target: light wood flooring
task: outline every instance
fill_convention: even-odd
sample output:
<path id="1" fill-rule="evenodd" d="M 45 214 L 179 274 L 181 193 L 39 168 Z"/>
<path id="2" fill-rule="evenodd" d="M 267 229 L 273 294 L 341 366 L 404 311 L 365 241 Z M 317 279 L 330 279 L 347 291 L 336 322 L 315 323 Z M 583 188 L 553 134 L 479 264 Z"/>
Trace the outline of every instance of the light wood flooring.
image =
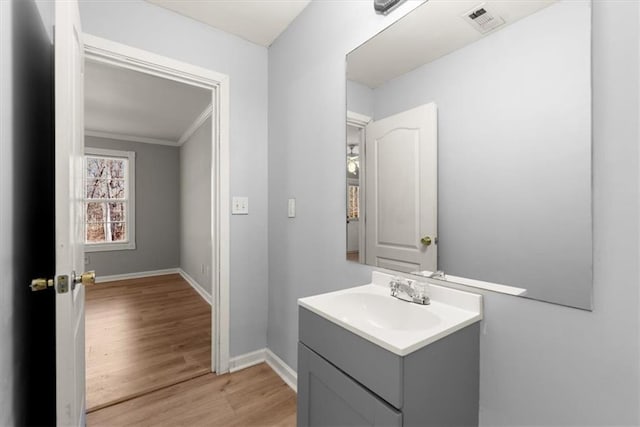
<path id="1" fill-rule="evenodd" d="M 209 373 L 211 369 L 211 307 L 177 274 L 167 275 L 97 284 L 86 289 L 86 389 L 87 411 L 89 412 Z M 104 423 L 105 417 L 89 417 Z"/>
<path id="2" fill-rule="evenodd" d="M 359 251 L 349 251 L 346 253 L 346 257 L 348 261 L 354 261 L 358 262 L 359 260 Z"/>
<path id="3" fill-rule="evenodd" d="M 138 397 L 88 414 L 87 426 L 263 426 L 296 426 L 296 394 L 265 364 L 263 363 L 234 373 L 219 376 L 209 374 Z"/>

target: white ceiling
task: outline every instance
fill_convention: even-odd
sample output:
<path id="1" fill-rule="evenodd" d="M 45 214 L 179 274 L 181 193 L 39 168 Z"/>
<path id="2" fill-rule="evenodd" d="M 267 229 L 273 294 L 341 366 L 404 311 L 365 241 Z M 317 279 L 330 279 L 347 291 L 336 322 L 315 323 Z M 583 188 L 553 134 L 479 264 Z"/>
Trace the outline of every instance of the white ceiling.
<path id="1" fill-rule="evenodd" d="M 90 133 L 105 133 L 142 139 L 150 139 L 177 145 L 182 136 L 211 103 L 211 91 L 204 89 L 134 71 L 90 61 L 86 61 L 85 70 L 85 129 Z"/>
<path id="2" fill-rule="evenodd" d="M 278 37 L 310 2 L 310 0 L 146 0 L 149 2 L 202 22 L 216 28 L 243 38 L 254 43 L 267 47 Z"/>
<path id="3" fill-rule="evenodd" d="M 349 54 L 347 62 L 347 79 L 365 84 L 371 88 L 376 88 L 385 82 L 474 42 L 493 32 L 482 35 L 460 16 L 476 7 L 483 5 L 505 20 L 505 24 L 493 31 L 499 31 L 509 25 L 554 3 L 557 0 L 520 0 L 516 1 L 494 0 L 430 0 Z"/>

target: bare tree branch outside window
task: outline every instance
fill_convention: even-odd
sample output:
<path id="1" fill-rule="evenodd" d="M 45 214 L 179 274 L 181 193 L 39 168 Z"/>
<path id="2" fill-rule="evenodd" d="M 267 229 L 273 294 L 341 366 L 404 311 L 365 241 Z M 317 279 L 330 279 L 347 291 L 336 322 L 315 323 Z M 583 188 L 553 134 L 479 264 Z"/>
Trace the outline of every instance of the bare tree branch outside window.
<path id="1" fill-rule="evenodd" d="M 99 156 L 85 156 L 86 165 L 85 186 L 85 243 L 127 242 L 128 238 L 127 233 L 127 218 L 126 213 L 129 202 L 127 192 L 127 181 L 128 159 Z"/>

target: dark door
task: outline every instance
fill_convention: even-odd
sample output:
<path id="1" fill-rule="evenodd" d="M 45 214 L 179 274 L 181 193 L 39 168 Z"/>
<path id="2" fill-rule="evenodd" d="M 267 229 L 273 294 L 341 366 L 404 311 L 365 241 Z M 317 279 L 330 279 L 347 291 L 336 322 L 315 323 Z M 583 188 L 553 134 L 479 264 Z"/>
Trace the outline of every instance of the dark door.
<path id="1" fill-rule="evenodd" d="M 53 47 L 47 31 L 47 17 L 41 17 L 34 0 L 12 0 L 11 7 L 13 46 L 12 64 L 13 68 L 13 138 L 11 142 L 13 151 L 13 201 L 1 201 L 10 205 L 2 207 L 3 211 L 13 210 L 13 283 L 4 283 L 3 286 L 13 286 L 13 313 L 14 413 L 16 425 L 55 425 L 55 397 L 56 393 L 55 374 L 55 296 L 53 288 L 33 293 L 28 286 L 33 278 L 52 278 L 55 270 L 54 215 L 54 98 Z"/>

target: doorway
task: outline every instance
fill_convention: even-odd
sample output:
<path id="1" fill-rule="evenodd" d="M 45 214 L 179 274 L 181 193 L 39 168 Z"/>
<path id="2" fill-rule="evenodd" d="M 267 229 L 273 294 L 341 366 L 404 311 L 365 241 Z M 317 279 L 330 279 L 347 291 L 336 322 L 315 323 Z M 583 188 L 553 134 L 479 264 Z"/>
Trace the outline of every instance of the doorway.
<path id="1" fill-rule="evenodd" d="M 181 151 L 190 144 L 189 138 L 208 128 L 207 153 L 184 152 L 179 155 L 209 160 L 207 169 L 198 173 L 199 180 L 205 183 L 210 196 L 207 203 L 210 213 L 207 223 L 198 230 L 198 238 L 205 238 L 208 251 L 207 257 L 183 269 L 182 263 L 176 268 L 134 268 L 125 275 L 113 270 L 105 279 L 113 282 L 99 292 L 108 299 L 110 294 L 138 294 L 139 303 L 154 299 L 153 292 L 145 291 L 144 287 L 155 281 L 153 288 L 184 296 L 191 292 L 185 303 L 199 313 L 203 309 L 193 306 L 206 300 L 211 306 L 208 325 L 195 326 L 201 331 L 210 326 L 208 372 L 225 373 L 228 369 L 228 214 L 228 80 L 226 76 L 96 37 L 84 35 L 87 68 L 97 66 L 127 73 L 135 73 L 207 93 L 208 107 L 201 110 L 180 138 L 172 138 Z M 121 240 L 141 246 L 141 221 L 156 221 L 158 216 L 141 218 L 139 204 L 135 206 L 127 199 L 123 204 L 100 200 L 104 209 L 102 231 L 95 244 L 117 243 Z M 103 151 L 104 147 L 94 147 L 107 139 L 118 140 L 117 131 L 110 135 L 102 134 L 100 130 L 93 129 L 89 133 L 93 148 L 87 150 L 87 154 Z M 157 136 L 138 136 L 138 147 L 144 146 L 165 149 L 177 148 L 161 144 L 164 138 Z M 104 258 L 102 252 L 87 252 L 85 262 L 89 268 L 94 266 L 98 258 Z M 120 251 L 120 264 L 130 262 L 132 257 L 127 254 L 127 247 Z M 167 251 L 159 249 L 156 244 L 147 242 L 155 251 L 155 258 L 165 256 Z M 124 157 L 102 153 L 107 162 L 116 163 Z M 141 158 L 136 158 L 136 174 L 140 188 Z M 127 224 L 127 215 L 138 211 L 136 223 Z M 209 278 L 210 286 L 201 286 L 201 277 Z M 136 305 L 136 310 L 149 315 L 149 310 Z M 194 176 L 179 179 L 192 179 L 187 187 L 192 189 Z M 194 289 L 202 298 L 193 301 Z M 87 304 L 91 303 L 91 290 L 87 291 Z M 91 326 L 92 319 L 87 316 L 87 327 Z M 100 284 L 100 268 L 96 266 L 98 278 Z M 202 365 L 202 351 L 197 364 Z M 94 215 L 92 222 L 99 223 Z M 105 224 L 113 219 L 115 224 Z M 167 230 L 156 230 L 160 234 Z M 86 230 L 85 237 L 91 237 Z M 175 205 L 168 200 L 167 205 Z M 189 346 L 183 343 L 176 346 Z M 127 235 L 130 230 L 132 238 Z"/>

